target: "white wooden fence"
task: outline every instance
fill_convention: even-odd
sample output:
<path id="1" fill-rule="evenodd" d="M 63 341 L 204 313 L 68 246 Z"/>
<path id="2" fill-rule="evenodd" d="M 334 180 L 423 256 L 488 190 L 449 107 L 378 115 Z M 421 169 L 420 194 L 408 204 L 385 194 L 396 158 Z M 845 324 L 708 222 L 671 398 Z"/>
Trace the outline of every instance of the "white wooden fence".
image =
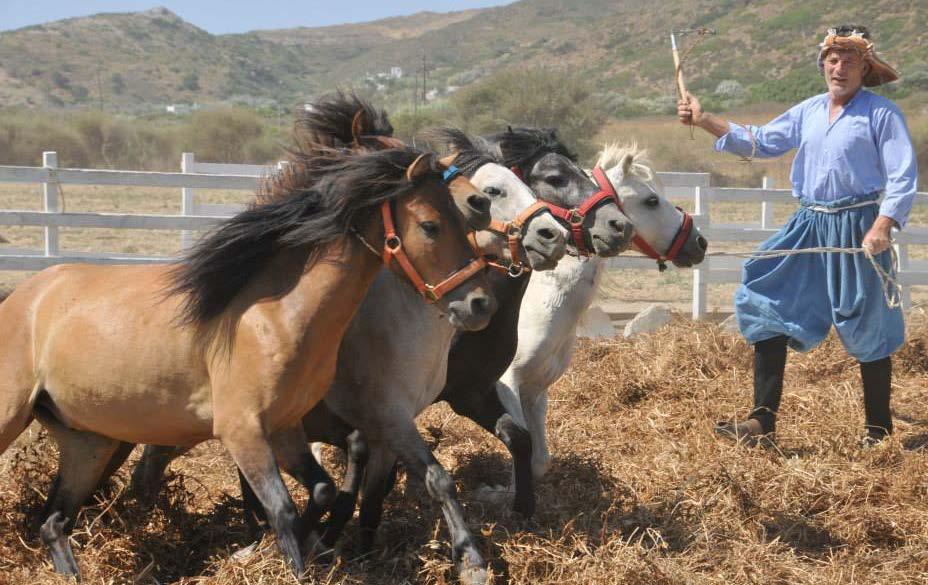
<path id="1" fill-rule="evenodd" d="M 237 205 L 197 204 L 194 190 L 200 188 L 255 191 L 261 177 L 277 169 L 272 166 L 220 164 L 198 162 L 192 153 L 183 154 L 180 173 L 58 168 L 56 152 L 45 152 L 42 167 L 0 166 L 0 183 L 43 183 L 44 211 L 0 210 L 0 226 L 39 226 L 45 229 L 45 244 L 42 250 L 12 248 L 0 246 L 0 270 L 39 270 L 58 263 L 83 262 L 105 264 L 150 263 L 171 261 L 171 257 L 101 252 L 70 252 L 59 250 L 58 227 L 183 230 L 182 248 L 190 244 L 192 231 L 208 229 L 242 208 Z M 790 189 L 776 189 L 765 179 L 761 188 L 723 188 L 711 186 L 709 173 L 658 173 L 670 198 L 692 198 L 694 202 L 694 222 L 711 244 L 721 242 L 760 243 L 779 228 L 773 222 L 773 203 L 793 201 Z M 178 215 L 159 215 L 62 212 L 59 201 L 59 187 L 65 184 L 165 187 L 180 188 L 181 195 Z M 695 319 L 706 315 L 708 284 L 740 282 L 741 260 L 734 258 L 710 258 L 693 270 L 692 313 Z M 904 301 L 908 307 L 911 285 L 928 285 L 928 261 L 909 260 L 909 245 L 928 245 L 928 227 L 910 225 L 896 236 L 901 267 L 900 280 L 904 287 Z M 757 223 L 717 224 L 711 221 L 710 204 L 719 201 L 752 202 L 759 204 L 759 217 Z M 610 268 L 654 270 L 654 262 L 650 258 L 621 256 L 610 260 Z M 919 192 L 919 203 L 928 202 L 928 194 Z"/>

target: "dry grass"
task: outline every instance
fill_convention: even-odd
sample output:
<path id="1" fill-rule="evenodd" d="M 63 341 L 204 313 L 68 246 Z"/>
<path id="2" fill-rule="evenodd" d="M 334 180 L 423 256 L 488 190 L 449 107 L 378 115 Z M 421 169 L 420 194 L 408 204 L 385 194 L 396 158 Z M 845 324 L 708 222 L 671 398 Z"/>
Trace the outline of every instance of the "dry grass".
<path id="1" fill-rule="evenodd" d="M 897 355 L 894 385 L 897 433 L 889 444 L 861 452 L 855 443 L 862 434 L 862 409 L 856 365 L 833 337 L 810 355 L 790 355 L 777 451 L 749 450 L 716 439 L 710 431 L 713 421 L 747 412 L 751 379 L 751 352 L 741 339 L 714 326 L 682 319 L 641 341 L 613 340 L 581 343 L 572 367 L 552 390 L 548 433 L 554 459 L 551 471 L 538 487 L 539 512 L 531 522 L 513 515 L 504 507 L 470 499 L 479 485 L 507 481 L 507 459 L 498 443 L 471 423 L 453 416 L 446 407 L 435 407 L 421 418 L 421 430 L 456 478 L 466 511 L 499 583 L 780 583 L 784 584 L 911 583 L 928 581 L 928 465 L 922 448 L 928 443 L 928 424 L 923 407 L 928 397 L 928 318 L 919 311 L 911 317 L 909 342 Z M 211 442 L 175 464 L 169 484 L 153 513 L 147 514 L 122 493 L 126 475 L 118 476 L 97 504 L 84 510 L 74 540 L 86 583 L 125 583 L 153 563 L 140 583 L 293 583 L 269 537 L 255 555 L 238 562 L 229 555 L 248 542 L 236 499 L 238 490 L 231 463 L 218 446 Z M 356 532 L 348 530 L 336 565 L 312 567 L 313 583 L 452 583 L 446 535 L 438 509 L 418 493 L 402 496 L 403 481 L 387 508 L 376 555 L 356 559 Z M 59 583 L 48 569 L 32 523 L 48 487 L 53 448 L 40 439 L 11 451 L 18 463 L 0 477 L 0 583 Z"/>

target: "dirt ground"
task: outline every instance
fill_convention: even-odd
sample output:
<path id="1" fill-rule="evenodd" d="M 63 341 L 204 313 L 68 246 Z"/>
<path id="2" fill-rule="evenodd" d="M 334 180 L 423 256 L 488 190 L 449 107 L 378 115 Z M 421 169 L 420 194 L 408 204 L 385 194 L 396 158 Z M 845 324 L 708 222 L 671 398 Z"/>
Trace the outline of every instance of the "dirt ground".
<path id="1" fill-rule="evenodd" d="M 833 338 L 808 355 L 790 354 L 776 450 L 738 448 L 712 435 L 712 422 L 748 412 L 751 375 L 750 349 L 737 337 L 711 324 L 679 319 L 651 336 L 635 340 L 582 341 L 570 369 L 552 389 L 547 431 L 554 460 L 550 471 L 538 486 L 538 514 L 529 521 L 510 511 L 505 503 L 488 503 L 475 498 L 479 486 L 508 481 L 507 455 L 498 442 L 476 426 L 437 405 L 420 418 L 420 428 L 441 461 L 453 473 L 471 525 L 499 583 L 784 584 L 920 583 L 928 581 L 928 425 L 923 406 L 928 398 L 928 319 L 920 309 L 911 315 L 909 341 L 895 359 L 894 404 L 897 432 L 888 444 L 861 451 L 862 406 L 856 365 Z M 150 513 L 125 494 L 126 470 L 81 514 L 73 540 L 86 583 L 194 584 L 293 583 L 270 537 L 265 537 L 255 555 L 235 559 L 234 553 L 250 544 L 238 501 L 238 487 L 232 464 L 219 445 L 210 442 L 174 464 L 165 490 Z M 455 581 L 440 510 L 418 490 L 406 495 L 402 473 L 397 491 L 389 498 L 375 554 L 359 559 L 355 523 L 350 524 L 334 564 L 313 566 L 310 582 L 377 585 L 399 583 L 443 584 Z M 53 471 L 54 448 L 39 435 L 19 443 L 4 456 L 0 488 L 0 584 L 64 583 L 51 573 L 34 524 Z"/>

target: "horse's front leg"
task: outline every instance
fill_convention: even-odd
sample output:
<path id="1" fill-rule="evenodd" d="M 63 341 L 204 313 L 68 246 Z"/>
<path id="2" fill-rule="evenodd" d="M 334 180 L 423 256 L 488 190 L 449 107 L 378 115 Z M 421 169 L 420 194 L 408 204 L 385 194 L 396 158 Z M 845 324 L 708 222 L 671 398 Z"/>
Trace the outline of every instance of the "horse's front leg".
<path id="1" fill-rule="evenodd" d="M 513 469 L 513 485 L 510 489 L 514 489 L 513 509 L 527 517 L 534 515 L 536 503 L 534 486 L 531 469 L 532 445 L 528 431 L 517 423 L 504 407 L 494 383 L 480 390 L 468 388 L 464 390 L 457 389 L 441 397 L 447 400 L 456 413 L 471 419 L 503 442 L 511 454 Z"/>
<path id="2" fill-rule="evenodd" d="M 546 417 L 548 402 L 548 392 L 546 388 L 538 392 L 520 392 L 523 412 L 526 420 L 527 427 L 531 437 L 532 457 L 531 465 L 533 478 L 537 481 L 541 479 L 547 471 L 550 465 L 550 456 L 546 439 Z"/>
<path id="3" fill-rule="evenodd" d="M 431 452 L 416 428 L 413 419 L 406 421 L 395 421 L 390 426 L 392 432 L 385 439 L 389 448 L 400 457 L 407 468 L 407 474 L 413 474 L 423 478 L 429 495 L 440 504 L 450 532 L 453 558 L 457 566 L 461 582 L 469 585 L 484 584 L 487 580 L 486 563 L 478 550 L 475 540 L 466 522 L 461 504 L 457 498 L 455 483 L 450 474 L 444 469 Z M 372 454 L 371 463 L 374 459 Z"/>
<path id="4" fill-rule="evenodd" d="M 270 524 L 276 534 L 279 547 L 290 564 L 295 575 L 299 578 L 305 569 L 298 538 L 298 515 L 297 510 L 280 474 L 271 441 L 265 434 L 257 417 L 246 417 L 224 424 L 217 424 L 218 435 L 230 454 L 263 508 Z"/>
<path id="5" fill-rule="evenodd" d="M 130 483 L 130 491 L 144 506 L 152 506 L 161 488 L 161 484 L 166 470 L 171 461 L 181 456 L 190 450 L 191 446 L 176 447 L 168 446 L 146 445 L 140 458 L 133 470 Z"/>

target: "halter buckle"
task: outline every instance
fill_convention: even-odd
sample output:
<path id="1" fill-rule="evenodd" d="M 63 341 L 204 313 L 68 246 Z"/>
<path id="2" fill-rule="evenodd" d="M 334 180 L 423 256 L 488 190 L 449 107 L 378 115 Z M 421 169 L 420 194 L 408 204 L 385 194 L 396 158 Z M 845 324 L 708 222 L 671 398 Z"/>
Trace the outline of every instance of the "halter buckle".
<path id="1" fill-rule="evenodd" d="M 422 294 L 431 302 L 436 302 L 439 300 L 439 296 L 436 294 L 434 286 L 426 283 L 424 286 L 423 292 Z"/>
<path id="2" fill-rule="evenodd" d="M 508 266 L 507 272 L 508 276 L 512 278 L 518 278 L 522 276 L 526 271 L 526 267 L 521 263 L 513 263 Z"/>
<path id="3" fill-rule="evenodd" d="M 392 235 L 385 239 L 385 247 L 390 253 L 394 253 L 402 248 L 402 241 L 398 235 Z"/>
<path id="4" fill-rule="evenodd" d="M 584 220 L 584 216 L 576 209 L 570 209 L 569 212 L 568 222 L 572 225 L 578 226 L 582 224 Z"/>

